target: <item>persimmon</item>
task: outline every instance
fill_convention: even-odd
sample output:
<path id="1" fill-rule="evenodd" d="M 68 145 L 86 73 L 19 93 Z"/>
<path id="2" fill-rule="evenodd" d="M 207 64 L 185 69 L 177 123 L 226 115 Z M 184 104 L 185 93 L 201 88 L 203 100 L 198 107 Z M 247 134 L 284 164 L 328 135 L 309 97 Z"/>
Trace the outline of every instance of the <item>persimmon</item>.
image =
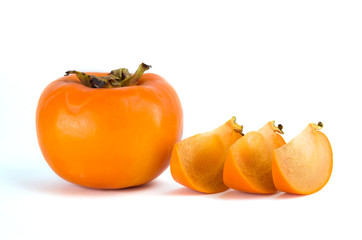
<path id="1" fill-rule="evenodd" d="M 282 125 L 275 126 L 274 121 L 270 121 L 263 127 L 257 131 L 248 132 L 245 136 L 237 140 L 229 149 L 226 158 L 224 167 L 223 180 L 227 186 L 236 190 L 253 193 L 260 193 L 264 194 L 277 192 L 273 183 L 272 172 L 272 157 L 274 149 L 278 148 L 286 143 L 281 136 L 282 130 Z"/>
<path id="2" fill-rule="evenodd" d="M 36 114 L 36 128 L 39 145 L 45 159 L 54 172 L 64 179 L 76 184 L 88 187 L 104 189 L 117 189 L 145 184 L 155 178 L 165 170 L 168 166 L 173 146 L 182 137 L 183 115 L 180 101 L 175 91 L 167 81 L 160 76 L 152 73 L 144 73 L 150 66 L 142 63 L 135 74 L 130 74 L 127 69 L 121 68 L 108 73 L 84 73 L 76 71 L 68 71 L 65 76 L 49 84 L 42 93 L 38 103 Z"/>
<path id="3" fill-rule="evenodd" d="M 223 182 L 223 172 L 225 157 L 229 146 L 242 136 L 242 127 L 235 122 L 236 118 L 234 117 L 223 125 L 209 132 L 194 135 L 175 144 L 171 155 L 170 168 L 173 179 L 183 185 L 196 191 L 207 193 L 215 193 L 227 190 L 228 188 Z"/>
<path id="4" fill-rule="evenodd" d="M 331 176 L 333 161 L 333 155 L 330 143 L 326 135 L 319 131 L 324 125 L 320 122 L 317 124 L 311 123 L 297 136 L 285 145 L 275 150 L 273 156 L 272 168 L 274 184 L 278 190 L 290 193 L 299 194 L 311 194 L 317 192 L 325 186 Z"/>

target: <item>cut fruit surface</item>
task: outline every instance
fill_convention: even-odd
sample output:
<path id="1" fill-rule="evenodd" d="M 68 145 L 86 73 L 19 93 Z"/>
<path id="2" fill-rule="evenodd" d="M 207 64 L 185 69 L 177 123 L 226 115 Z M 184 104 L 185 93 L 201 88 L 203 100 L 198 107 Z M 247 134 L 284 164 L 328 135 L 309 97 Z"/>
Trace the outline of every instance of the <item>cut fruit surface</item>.
<path id="1" fill-rule="evenodd" d="M 236 190 L 253 193 L 274 193 L 276 189 L 273 183 L 272 172 L 272 158 L 274 149 L 278 148 L 284 145 L 285 143 L 284 139 L 278 134 L 283 132 L 280 124 L 279 127 L 274 126 L 274 122 L 268 122 L 267 124 L 256 132 L 249 132 L 242 138 L 236 141 L 229 149 L 225 162 L 223 178 L 224 182 L 227 186 Z"/>
<path id="2" fill-rule="evenodd" d="M 310 124 L 297 136 L 284 146 L 274 151 L 273 158 L 273 162 L 272 166 L 274 183 L 277 189 L 286 192 L 297 194 L 311 194 L 316 192 L 323 188 L 328 181 L 332 172 L 333 160 L 332 148 L 328 139 L 323 133 L 319 131 L 322 127 L 321 123 L 317 124 Z"/>
<path id="3" fill-rule="evenodd" d="M 235 116 L 233 118 L 218 128 L 212 131 L 206 133 L 198 134 L 183 140 L 175 144 L 171 157 L 170 166 L 172 176 L 174 180 L 183 185 L 194 190 L 205 193 L 215 193 L 224 191 L 228 189 L 223 182 L 223 172 L 225 157 L 229 146 L 242 136 L 242 127 L 235 123 Z"/>

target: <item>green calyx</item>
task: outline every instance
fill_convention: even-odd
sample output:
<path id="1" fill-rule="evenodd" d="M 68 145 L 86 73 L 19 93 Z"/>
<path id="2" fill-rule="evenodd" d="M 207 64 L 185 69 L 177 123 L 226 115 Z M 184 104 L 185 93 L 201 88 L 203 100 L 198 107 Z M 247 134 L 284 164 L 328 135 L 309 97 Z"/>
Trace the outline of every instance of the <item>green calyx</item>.
<path id="1" fill-rule="evenodd" d="M 137 70 L 133 75 L 129 73 L 128 69 L 124 68 L 120 68 L 112 71 L 106 76 L 101 77 L 97 77 L 93 75 L 89 75 L 85 73 L 73 70 L 66 72 L 65 76 L 72 74 L 76 74 L 81 83 L 85 86 L 93 88 L 115 88 L 136 85 L 138 81 L 142 76 L 144 72 L 152 67 L 141 62 Z"/>

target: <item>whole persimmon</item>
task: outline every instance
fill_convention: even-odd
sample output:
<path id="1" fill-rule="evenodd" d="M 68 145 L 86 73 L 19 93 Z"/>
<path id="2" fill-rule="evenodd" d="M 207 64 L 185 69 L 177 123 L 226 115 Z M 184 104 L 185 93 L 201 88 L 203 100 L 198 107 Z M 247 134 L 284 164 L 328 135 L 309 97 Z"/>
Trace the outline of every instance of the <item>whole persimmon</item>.
<path id="1" fill-rule="evenodd" d="M 159 175 L 168 167 L 173 146 L 182 137 L 183 117 L 181 103 L 175 91 L 167 81 L 158 75 L 150 73 L 142 74 L 151 67 L 142 63 L 134 74 L 130 74 L 127 69 L 122 68 L 106 73 L 84 73 L 76 71 L 68 71 L 65 76 L 49 84 L 42 93 L 38 103 L 36 114 L 36 128 L 39 145 L 45 159 L 54 172 L 67 181 L 87 187 L 103 189 L 117 189 L 145 184 Z"/>

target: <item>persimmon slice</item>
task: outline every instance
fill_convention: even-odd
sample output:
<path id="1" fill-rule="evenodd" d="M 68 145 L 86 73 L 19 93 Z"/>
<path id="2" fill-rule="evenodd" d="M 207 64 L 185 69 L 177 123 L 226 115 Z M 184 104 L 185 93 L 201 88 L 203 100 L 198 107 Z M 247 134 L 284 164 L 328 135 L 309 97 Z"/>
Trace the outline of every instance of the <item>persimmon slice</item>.
<path id="1" fill-rule="evenodd" d="M 274 184 L 278 190 L 290 193 L 299 194 L 311 194 L 316 192 L 323 188 L 328 181 L 332 172 L 333 158 L 332 149 L 329 140 L 323 133 L 319 131 L 323 125 L 319 123 L 317 124 L 310 124 L 297 136 L 284 146 L 274 151 L 272 168 Z"/>
<path id="2" fill-rule="evenodd" d="M 179 142 L 175 144 L 171 157 L 170 166 L 171 173 L 174 180 L 183 185 L 194 190 L 205 193 L 215 193 L 224 191 L 229 188 L 223 184 L 223 172 L 225 157 L 229 146 L 242 136 L 242 127 L 235 123 L 235 116 L 233 118 L 221 126 L 209 132 L 195 135 Z"/>
<path id="3" fill-rule="evenodd" d="M 242 138 L 236 141 L 229 149 L 225 162 L 223 178 L 224 182 L 227 186 L 236 190 L 253 193 L 260 193 L 265 194 L 270 193 L 274 193 L 276 189 L 273 183 L 272 172 L 272 160 L 273 150 L 285 144 L 284 139 L 278 134 L 282 132 L 282 126 L 276 127 L 273 121 L 269 122 L 263 127 L 257 131 L 249 132 Z"/>

